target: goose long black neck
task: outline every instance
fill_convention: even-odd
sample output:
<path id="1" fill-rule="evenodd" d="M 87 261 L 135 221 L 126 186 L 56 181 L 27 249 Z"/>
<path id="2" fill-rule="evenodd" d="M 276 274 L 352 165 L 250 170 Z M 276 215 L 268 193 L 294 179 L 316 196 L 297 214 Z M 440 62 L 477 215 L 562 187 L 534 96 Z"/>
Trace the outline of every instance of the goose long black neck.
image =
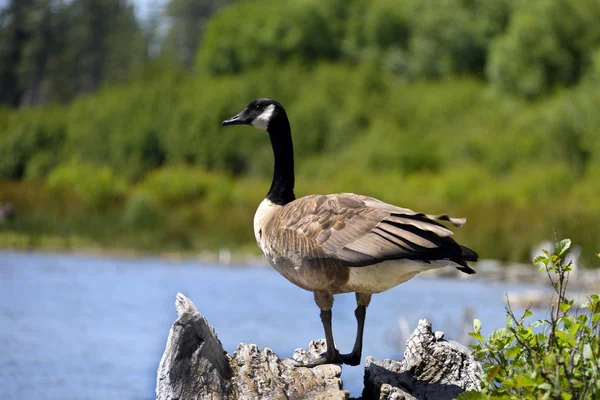
<path id="1" fill-rule="evenodd" d="M 295 200 L 294 189 L 295 180 L 294 171 L 293 146 L 289 121 L 285 112 L 280 112 L 277 116 L 270 121 L 268 129 L 269 134 L 274 156 L 274 170 L 272 184 L 270 189 L 267 195 L 267 199 L 276 204 L 283 205 Z"/>

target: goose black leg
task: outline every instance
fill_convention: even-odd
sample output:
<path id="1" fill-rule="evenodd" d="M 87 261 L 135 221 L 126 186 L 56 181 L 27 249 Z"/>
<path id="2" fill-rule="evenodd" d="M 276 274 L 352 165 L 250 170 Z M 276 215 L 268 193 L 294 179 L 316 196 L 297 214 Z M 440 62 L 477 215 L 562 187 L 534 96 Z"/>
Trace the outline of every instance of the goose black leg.
<path id="1" fill-rule="evenodd" d="M 357 307 L 355 311 L 355 315 L 357 322 L 357 332 L 355 341 L 352 352 L 348 354 L 339 354 L 344 364 L 355 366 L 360 364 L 361 360 L 364 326 L 366 315 L 366 310 L 371 299 L 371 295 L 356 293 Z"/>
<path id="2" fill-rule="evenodd" d="M 343 362 L 338 351 L 335 347 L 332 330 L 332 313 L 331 308 L 333 304 L 333 295 L 315 292 L 315 300 L 321 309 L 320 316 L 323 326 L 325 334 L 327 348 L 326 352 L 322 354 L 318 357 L 306 363 L 297 363 L 296 366 L 301 367 L 312 367 L 325 364 L 342 364 Z"/>
<path id="3" fill-rule="evenodd" d="M 348 354 L 339 354 L 344 364 L 355 366 L 360 364 L 362 351 L 362 345 L 363 337 L 364 325 L 366 314 L 366 306 L 358 306 L 355 311 L 355 316 L 357 320 L 357 332 L 355 341 L 352 352 Z"/>

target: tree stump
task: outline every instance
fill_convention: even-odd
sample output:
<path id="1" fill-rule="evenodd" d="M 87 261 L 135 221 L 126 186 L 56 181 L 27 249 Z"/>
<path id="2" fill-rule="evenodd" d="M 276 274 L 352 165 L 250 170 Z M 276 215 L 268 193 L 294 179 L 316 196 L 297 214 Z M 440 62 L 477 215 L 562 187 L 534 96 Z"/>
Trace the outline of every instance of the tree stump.
<path id="1" fill-rule="evenodd" d="M 433 332 L 431 324 L 426 320 L 420 320 L 418 326 L 408 340 L 403 360 L 399 361 L 393 360 L 374 361 L 370 356 L 366 361 L 363 397 L 367 399 L 437 399 L 442 400 L 455 398 L 464 391 L 480 390 L 480 378 L 482 371 L 482 367 L 472 356 L 466 347 L 456 342 L 445 340 L 443 332 Z"/>
<path id="2" fill-rule="evenodd" d="M 341 366 L 332 364 L 319 366 L 313 368 L 295 367 L 297 363 L 314 357 L 326 351 L 325 341 L 321 339 L 310 343 L 307 349 L 297 349 L 292 358 L 280 359 L 270 348 L 260 349 L 254 344 L 240 344 L 232 356 L 226 353 L 214 330 L 189 299 L 181 294 L 177 294 L 176 307 L 179 316 L 171 328 L 166 347 L 158 368 L 156 391 L 156 400 L 239 399 L 349 399 L 349 392 L 344 390 L 341 378 Z M 480 390 L 479 381 L 481 367 L 472 357 L 468 349 L 457 343 L 444 340 L 441 332 L 433 333 L 430 322 L 421 319 L 417 328 L 409 339 L 403 361 L 389 360 L 375 361 L 369 356 L 366 361 L 364 399 L 452 399 L 465 390 Z"/>

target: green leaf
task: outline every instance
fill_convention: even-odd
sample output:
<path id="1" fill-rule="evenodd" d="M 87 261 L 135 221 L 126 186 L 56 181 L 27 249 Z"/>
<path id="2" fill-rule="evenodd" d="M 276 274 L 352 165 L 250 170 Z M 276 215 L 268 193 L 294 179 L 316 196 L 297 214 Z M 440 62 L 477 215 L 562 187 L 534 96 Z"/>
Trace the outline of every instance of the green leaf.
<path id="1" fill-rule="evenodd" d="M 566 272 L 568 272 L 572 271 L 573 267 L 573 265 L 570 261 L 569 263 L 563 266 L 563 270 Z"/>
<path id="2" fill-rule="evenodd" d="M 487 383 L 492 382 L 497 375 L 500 369 L 500 365 L 495 365 L 497 366 L 492 367 L 488 373 L 487 374 Z"/>
<path id="3" fill-rule="evenodd" d="M 546 264 L 547 260 L 547 256 L 543 254 L 540 254 L 534 258 L 533 263 L 537 265 L 538 264 L 542 263 Z"/>
<path id="4" fill-rule="evenodd" d="M 566 329 L 570 329 L 571 326 L 576 323 L 575 319 L 569 315 L 568 314 L 564 314 L 566 315 L 560 316 L 558 321 L 563 323 L 563 324 Z M 567 303 L 567 306 L 570 308 L 571 305 Z M 562 306 L 561 309 L 562 311 Z"/>
<path id="5" fill-rule="evenodd" d="M 498 340 L 506 337 L 508 332 L 507 328 L 498 328 L 491 334 L 492 338 Z"/>
<path id="6" fill-rule="evenodd" d="M 530 386 L 534 386 L 536 383 L 533 379 L 526 375 L 522 375 L 522 380 L 521 378 L 520 386 L 525 387 Z"/>
<path id="7" fill-rule="evenodd" d="M 502 382 L 502 386 L 504 386 L 506 388 L 513 388 L 515 387 L 515 383 L 513 378 L 509 379 L 507 379 Z"/>
<path id="8" fill-rule="evenodd" d="M 505 356 L 506 359 L 512 359 L 516 358 L 521 352 L 521 349 L 517 347 L 512 347 L 506 351 L 504 356 Z"/>
<path id="9" fill-rule="evenodd" d="M 589 343 L 585 343 L 583 346 L 583 350 L 582 352 L 584 359 L 588 359 L 587 360 L 591 359 L 593 355 L 591 346 Z"/>
<path id="10" fill-rule="evenodd" d="M 560 346 L 565 347 L 571 347 L 575 345 L 575 340 L 573 337 L 569 336 L 566 332 L 559 330 L 558 330 L 554 333 L 558 341 Z"/>
<path id="11" fill-rule="evenodd" d="M 516 375 L 514 379 L 515 383 L 515 387 L 516 389 L 520 389 L 524 387 L 527 387 L 535 385 L 535 381 L 529 377 L 525 375 Z"/>
<path id="12" fill-rule="evenodd" d="M 573 395 L 567 392 L 562 392 L 561 395 L 561 399 L 566 400 L 571 400 L 573 396 L 571 396 Z"/>
<path id="13" fill-rule="evenodd" d="M 554 253 L 555 255 L 562 256 L 571 246 L 571 240 L 569 239 L 564 239 L 559 242 L 555 244 L 555 248 Z"/>
<path id="14" fill-rule="evenodd" d="M 525 313 L 524 313 L 522 318 L 524 319 L 533 315 L 532 311 L 530 310 L 526 310 Z"/>
<path id="15" fill-rule="evenodd" d="M 488 399 L 488 396 L 487 396 L 483 393 L 476 391 L 468 391 L 460 394 L 457 398 L 457 400 L 484 400 Z"/>
<path id="16" fill-rule="evenodd" d="M 532 322 L 530 326 L 533 328 L 535 328 L 544 325 L 549 324 L 549 321 L 545 320 L 539 320 Z"/>
<path id="17" fill-rule="evenodd" d="M 473 328 L 475 333 L 479 333 L 481 330 L 481 321 L 478 319 L 474 319 L 473 324 Z"/>
<path id="18" fill-rule="evenodd" d="M 470 332 L 469 335 L 475 339 L 480 342 L 484 342 L 485 340 L 483 336 L 478 332 Z"/>
<path id="19" fill-rule="evenodd" d="M 571 337 L 575 337 L 575 336 L 577 332 L 582 326 L 582 325 L 578 323 L 574 323 L 576 324 L 572 324 L 569 328 L 568 326 L 568 332 Z"/>
<path id="20" fill-rule="evenodd" d="M 562 302 L 561 302 L 559 306 L 561 311 L 565 313 L 566 312 L 571 308 L 571 304 L 568 303 L 570 302 L 564 301 Z"/>
<path id="21" fill-rule="evenodd" d="M 545 382 L 538 385 L 538 388 L 542 390 L 550 390 L 552 389 L 552 385 L 551 387 L 550 383 Z"/>
<path id="22" fill-rule="evenodd" d="M 547 342 L 547 336 L 543 333 L 538 333 L 536 336 L 537 342 L 541 344 Z"/>

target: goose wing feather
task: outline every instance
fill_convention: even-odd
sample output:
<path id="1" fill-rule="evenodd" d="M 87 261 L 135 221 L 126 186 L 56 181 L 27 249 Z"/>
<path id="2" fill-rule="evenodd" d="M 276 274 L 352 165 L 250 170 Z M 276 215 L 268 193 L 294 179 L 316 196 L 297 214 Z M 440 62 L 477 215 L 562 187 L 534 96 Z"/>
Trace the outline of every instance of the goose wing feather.
<path id="1" fill-rule="evenodd" d="M 435 259 L 445 245 L 456 244 L 450 237 L 453 232 L 437 221 L 446 221 L 460 227 L 467 221 L 462 218 L 453 218 L 446 215 L 430 215 L 399 207 L 365 196 L 348 193 L 329 195 L 316 195 L 300 198 L 284 207 L 281 216 L 282 228 L 292 230 L 304 237 L 320 251 L 300 256 L 310 258 L 323 256 L 331 259 L 336 259 L 348 266 L 367 266 L 387 260 L 407 258 L 429 260 Z"/>

